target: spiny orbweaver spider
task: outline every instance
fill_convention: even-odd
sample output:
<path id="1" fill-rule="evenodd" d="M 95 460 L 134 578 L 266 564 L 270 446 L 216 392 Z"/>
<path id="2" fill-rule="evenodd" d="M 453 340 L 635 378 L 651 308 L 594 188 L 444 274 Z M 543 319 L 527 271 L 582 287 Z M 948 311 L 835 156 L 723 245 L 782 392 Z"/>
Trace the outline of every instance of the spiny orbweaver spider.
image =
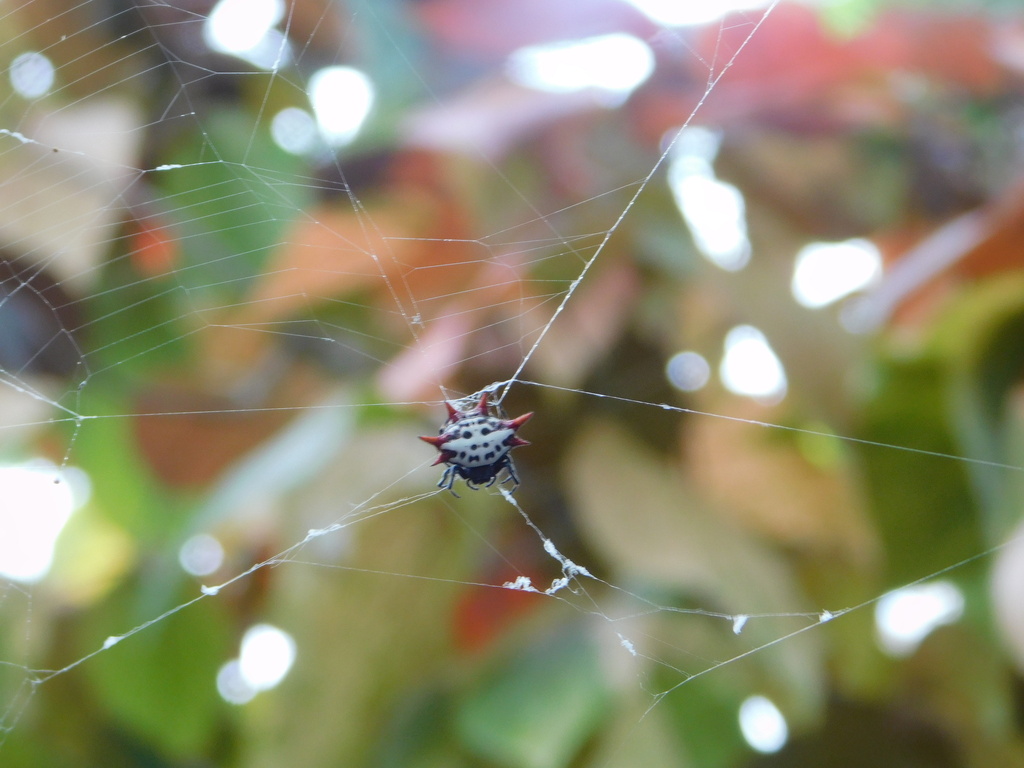
<path id="1" fill-rule="evenodd" d="M 436 436 L 420 436 L 420 439 L 436 447 L 440 453 L 434 465 L 445 463 L 447 467 L 438 484 L 438 488 L 446 488 L 458 497 L 453 488 L 455 478 L 462 477 L 470 489 L 475 490 L 482 485 L 493 486 L 503 469 L 507 476 L 500 483 L 513 482 L 512 490 L 519 486 L 519 481 L 510 453 L 512 448 L 531 444 L 516 435 L 516 431 L 534 415 L 530 412 L 511 420 L 504 420 L 488 413 L 488 396 L 485 391 L 476 407 L 469 411 L 461 411 L 446 401 L 448 417 Z"/>

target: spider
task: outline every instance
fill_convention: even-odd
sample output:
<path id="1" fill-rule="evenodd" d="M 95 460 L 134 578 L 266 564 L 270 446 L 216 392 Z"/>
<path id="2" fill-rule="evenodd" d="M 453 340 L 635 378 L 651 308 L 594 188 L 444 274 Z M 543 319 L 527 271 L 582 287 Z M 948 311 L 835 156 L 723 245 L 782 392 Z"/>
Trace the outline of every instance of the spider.
<path id="1" fill-rule="evenodd" d="M 469 411 L 460 411 L 446 401 L 448 417 L 436 436 L 420 436 L 420 439 L 436 447 L 440 453 L 434 465 L 445 463 L 447 467 L 438 484 L 438 488 L 445 488 L 458 498 L 452 486 L 458 476 L 463 478 L 470 489 L 476 490 L 482 485 L 493 486 L 501 472 L 506 472 L 501 484 L 512 481 L 512 490 L 519 486 L 519 481 L 510 453 L 512 448 L 531 444 L 515 435 L 518 428 L 531 418 L 533 413 L 528 413 L 511 420 L 503 420 L 488 413 L 488 394 L 483 393 L 476 407 Z"/>

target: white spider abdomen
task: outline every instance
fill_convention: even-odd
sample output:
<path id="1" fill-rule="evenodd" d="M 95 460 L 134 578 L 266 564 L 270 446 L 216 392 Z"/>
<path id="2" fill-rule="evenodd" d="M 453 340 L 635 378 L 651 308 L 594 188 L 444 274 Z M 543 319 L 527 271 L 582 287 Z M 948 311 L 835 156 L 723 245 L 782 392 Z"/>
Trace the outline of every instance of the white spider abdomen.
<path id="1" fill-rule="evenodd" d="M 448 427 L 442 435 L 446 438 L 440 447 L 444 450 L 453 454 L 452 460 L 461 466 L 472 468 L 495 464 L 512 448 L 504 443 L 514 434 L 514 430 L 504 426 L 501 420 L 491 417 L 474 417 L 461 420 Z"/>

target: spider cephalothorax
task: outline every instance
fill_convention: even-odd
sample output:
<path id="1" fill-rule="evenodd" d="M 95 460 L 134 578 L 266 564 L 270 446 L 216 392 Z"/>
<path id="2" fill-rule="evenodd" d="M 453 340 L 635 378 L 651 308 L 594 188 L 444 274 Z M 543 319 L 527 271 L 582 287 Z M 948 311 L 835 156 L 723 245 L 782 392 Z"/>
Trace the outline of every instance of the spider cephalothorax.
<path id="1" fill-rule="evenodd" d="M 434 464 L 446 463 L 447 467 L 438 485 L 455 493 L 452 487 L 456 477 L 462 477 L 470 488 L 475 490 L 481 485 L 493 486 L 502 470 L 507 474 L 501 483 L 513 481 L 513 490 L 520 484 L 510 454 L 512 448 L 529 445 L 529 442 L 518 437 L 515 432 L 534 414 L 528 413 L 511 420 L 504 420 L 488 413 L 488 395 L 484 393 L 476 407 L 469 411 L 460 411 L 447 402 L 448 418 L 437 436 L 421 436 L 420 439 L 436 447 L 440 453 Z"/>

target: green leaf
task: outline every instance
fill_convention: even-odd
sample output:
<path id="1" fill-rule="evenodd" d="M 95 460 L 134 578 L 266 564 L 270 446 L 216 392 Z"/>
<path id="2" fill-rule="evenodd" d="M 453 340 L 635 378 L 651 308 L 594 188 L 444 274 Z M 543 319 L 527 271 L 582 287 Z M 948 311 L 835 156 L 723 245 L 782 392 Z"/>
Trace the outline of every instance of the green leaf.
<path id="1" fill-rule="evenodd" d="M 230 655 L 230 632 L 221 607 L 208 597 L 122 640 L 84 663 L 97 699 L 118 722 L 169 756 L 178 759 L 202 755 L 221 724 L 217 713 L 225 706 L 216 691 L 216 672 Z M 97 644 L 86 653 L 104 644 L 103 631 L 120 630 L 126 632 L 133 626 L 129 604 L 134 602 L 133 595 L 122 591 L 114 595 L 105 610 L 98 610 L 91 617 L 91 627 L 84 633 Z"/>
<path id="2" fill-rule="evenodd" d="M 605 713 L 609 699 L 593 642 L 579 630 L 553 636 L 524 650 L 505 665 L 492 671 L 459 707 L 456 727 L 463 742 L 472 752 L 508 768 L 558 768 L 569 765 L 588 738 L 595 733 Z"/>
<path id="3" fill-rule="evenodd" d="M 989 544 L 1000 543 L 1019 522 L 1019 501 L 1022 489 L 1021 473 L 1001 465 L 1020 466 L 1024 452 L 1024 441 L 1013 395 L 1019 385 L 1024 357 L 1024 276 L 1001 276 L 975 285 L 961 297 L 946 319 L 935 331 L 936 348 L 948 358 L 950 422 L 963 446 L 961 452 L 976 461 L 965 465 L 979 502 L 984 530 Z"/>
<path id="4" fill-rule="evenodd" d="M 725 684 L 721 678 L 707 677 L 696 678 L 673 690 L 659 705 L 677 726 L 677 734 L 686 745 L 686 751 L 695 766 L 703 768 L 723 768 L 739 764 L 741 756 L 749 749 L 740 731 L 738 717 L 740 705 L 749 692 L 743 692 L 736 684 L 729 684 L 727 674 Z M 671 679 L 663 681 L 671 685 Z"/>
<path id="5" fill-rule="evenodd" d="M 376 757 L 371 763 L 376 768 L 458 768 L 469 765 L 467 759 L 457 754 L 457 747 L 452 737 L 451 728 L 453 712 L 453 702 L 448 695 L 438 690 L 431 689 L 423 692 L 415 692 L 402 701 L 394 720 L 384 733 Z"/>
<path id="6" fill-rule="evenodd" d="M 89 476 L 92 487 L 92 501 L 98 512 L 144 542 L 156 541 L 180 525 L 180 516 L 172 513 L 178 510 L 143 460 L 133 429 L 133 420 L 122 416 L 132 411 L 128 397 L 120 397 L 108 389 L 100 395 L 99 390 L 84 392 L 80 411 L 89 416 L 82 424 L 72 446 L 71 463 L 81 467 Z"/>
<path id="7" fill-rule="evenodd" d="M 965 463 L 949 457 L 961 452 L 953 440 L 946 397 L 945 376 L 941 362 L 931 357 L 914 359 L 892 359 L 879 365 L 874 398 L 864 406 L 864 428 L 856 437 L 891 448 L 867 444 L 858 447 L 865 476 L 870 509 L 885 546 L 888 584 L 897 585 L 918 579 L 978 552 L 981 547 Z"/>

